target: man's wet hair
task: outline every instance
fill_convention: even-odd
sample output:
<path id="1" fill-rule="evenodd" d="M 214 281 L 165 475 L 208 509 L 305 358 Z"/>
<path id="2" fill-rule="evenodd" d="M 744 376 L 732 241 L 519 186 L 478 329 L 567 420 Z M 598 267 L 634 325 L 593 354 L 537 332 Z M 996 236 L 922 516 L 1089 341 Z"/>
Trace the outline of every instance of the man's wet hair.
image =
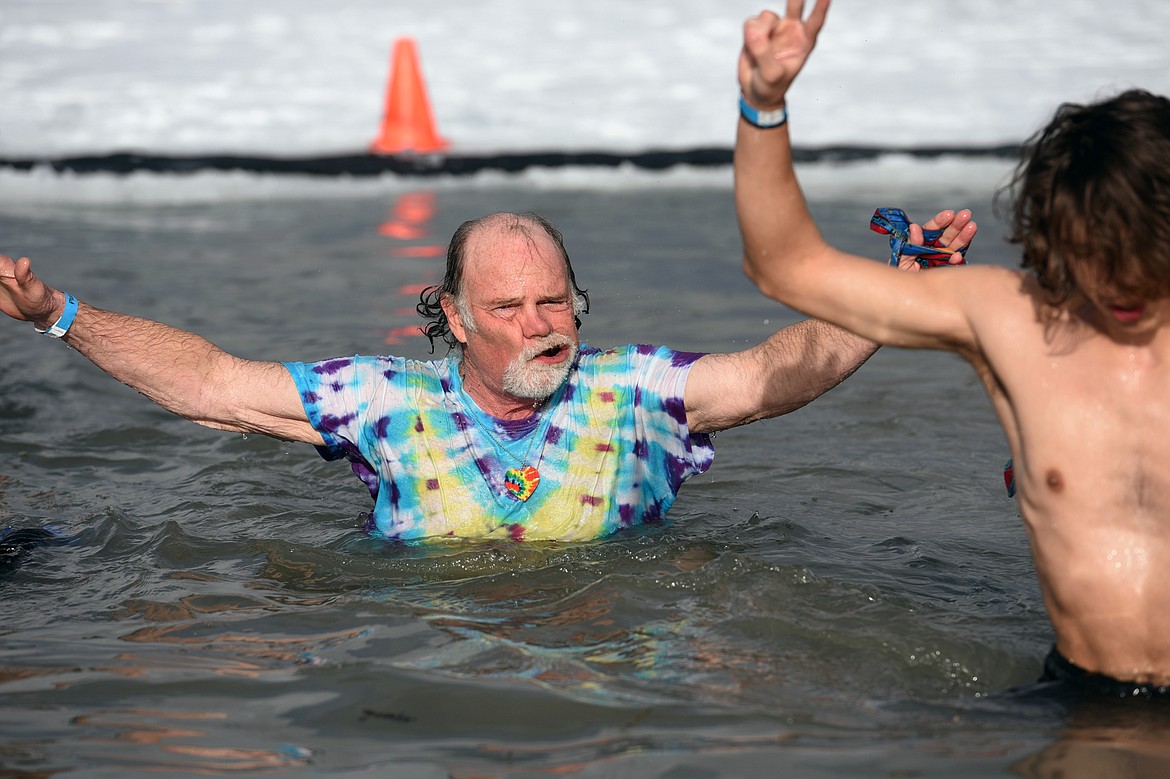
<path id="1" fill-rule="evenodd" d="M 441 283 L 423 289 L 416 310 L 427 322 L 421 329 L 430 341 L 432 354 L 437 340 L 445 341 L 450 350 L 460 344 L 451 331 L 447 315 L 442 307 L 442 301 L 449 297 L 459 308 L 465 304 L 464 270 L 466 265 L 466 247 L 472 235 L 487 222 L 507 220 L 506 229 L 520 231 L 530 236 L 531 227 L 538 227 L 553 241 L 565 263 L 573 297 L 574 319 L 577 329 L 581 327 L 580 315 L 589 313 L 588 292 L 578 286 L 562 235 L 547 219 L 533 212 L 497 213 L 466 221 L 456 229 L 448 247 L 445 274 Z"/>
<path id="2" fill-rule="evenodd" d="M 1011 197 L 1009 241 L 1023 246 L 1022 266 L 1035 273 L 1049 305 L 1062 308 L 1085 298 L 1073 270 L 1081 270 L 1081 277 L 1129 299 L 1147 301 L 1170 294 L 1170 99 L 1135 89 L 1093 104 L 1063 104 L 1050 123 L 1026 142 L 1014 178 L 1001 194 Z"/>

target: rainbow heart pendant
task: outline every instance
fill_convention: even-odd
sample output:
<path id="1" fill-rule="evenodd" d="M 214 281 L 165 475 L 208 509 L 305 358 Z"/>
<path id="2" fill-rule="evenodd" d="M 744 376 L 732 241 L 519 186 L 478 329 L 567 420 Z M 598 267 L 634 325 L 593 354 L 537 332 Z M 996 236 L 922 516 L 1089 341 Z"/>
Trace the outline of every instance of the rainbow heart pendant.
<path id="1" fill-rule="evenodd" d="M 540 481 L 539 471 L 535 467 L 527 466 L 521 469 L 511 468 L 506 471 L 504 483 L 509 496 L 516 500 L 525 501 L 529 499 L 535 491 Z"/>

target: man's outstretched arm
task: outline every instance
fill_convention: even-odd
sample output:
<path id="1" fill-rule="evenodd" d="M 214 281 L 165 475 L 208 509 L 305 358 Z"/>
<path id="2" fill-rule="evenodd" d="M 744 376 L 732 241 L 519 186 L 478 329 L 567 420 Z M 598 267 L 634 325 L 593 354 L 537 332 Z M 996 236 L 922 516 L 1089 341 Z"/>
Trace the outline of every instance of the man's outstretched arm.
<path id="1" fill-rule="evenodd" d="M 226 353 L 198 335 L 156 322 L 98 309 L 81 302 L 71 302 L 68 311 L 74 317 L 62 340 L 118 381 L 130 386 L 170 412 L 211 428 L 268 435 L 282 439 L 321 444 L 323 439 L 310 425 L 291 376 L 280 363 L 244 360 Z M 0 255 L 0 311 L 15 319 L 31 322 L 42 331 L 59 321 L 67 308 L 67 295 L 44 284 L 32 271 L 30 261 Z"/>

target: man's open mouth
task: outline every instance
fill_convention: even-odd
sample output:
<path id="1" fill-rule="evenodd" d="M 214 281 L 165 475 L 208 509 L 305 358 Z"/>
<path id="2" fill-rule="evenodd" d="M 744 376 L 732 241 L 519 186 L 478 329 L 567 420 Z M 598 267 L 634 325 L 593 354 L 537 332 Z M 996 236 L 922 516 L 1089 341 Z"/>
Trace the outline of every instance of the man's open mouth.
<path id="1" fill-rule="evenodd" d="M 548 348 L 536 354 L 533 359 L 552 359 L 561 357 L 567 352 L 567 346 L 564 344 L 559 344 Z"/>

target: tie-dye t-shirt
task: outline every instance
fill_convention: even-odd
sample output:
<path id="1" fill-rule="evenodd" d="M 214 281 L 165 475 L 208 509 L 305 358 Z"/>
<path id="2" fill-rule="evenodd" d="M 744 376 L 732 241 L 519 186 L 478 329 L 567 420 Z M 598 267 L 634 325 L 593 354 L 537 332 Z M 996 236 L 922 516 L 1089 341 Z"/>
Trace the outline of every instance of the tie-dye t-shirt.
<path id="1" fill-rule="evenodd" d="M 685 479 L 710 467 L 714 454 L 709 436 L 688 431 L 683 394 L 690 367 L 700 355 L 647 346 L 630 346 L 604 351 L 583 345 L 570 376 L 520 438 L 510 439 L 517 426 L 494 419 L 477 408 L 462 389 L 457 355 L 434 361 L 417 361 L 389 356 L 355 357 L 312 363 L 285 363 L 298 387 L 310 422 L 326 441 L 319 449 L 326 459 L 347 458 L 376 502 L 366 530 L 388 538 L 411 539 L 443 537 L 584 540 L 604 536 L 624 527 L 663 518 Z M 510 496 L 504 476 L 525 463 L 538 469 L 539 485 L 526 501 Z"/>

